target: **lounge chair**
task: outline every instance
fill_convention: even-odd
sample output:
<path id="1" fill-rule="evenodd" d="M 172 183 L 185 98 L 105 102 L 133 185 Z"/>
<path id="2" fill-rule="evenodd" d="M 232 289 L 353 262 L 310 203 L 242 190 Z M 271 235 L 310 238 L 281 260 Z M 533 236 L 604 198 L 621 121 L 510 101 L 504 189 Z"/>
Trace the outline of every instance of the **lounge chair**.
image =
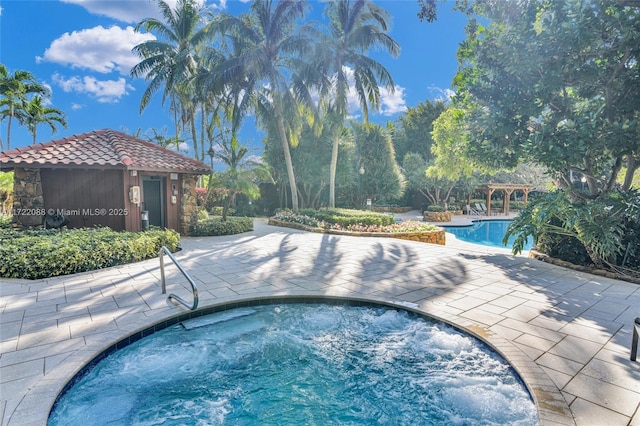
<path id="1" fill-rule="evenodd" d="M 501 209 L 491 209 L 490 215 L 498 215 L 501 211 Z M 481 203 L 481 208 L 483 213 L 487 214 L 488 211 L 485 203 Z"/>
<path id="2" fill-rule="evenodd" d="M 468 215 L 480 215 L 480 212 L 477 210 L 473 208 L 468 204 L 466 206 L 466 211 Z"/>

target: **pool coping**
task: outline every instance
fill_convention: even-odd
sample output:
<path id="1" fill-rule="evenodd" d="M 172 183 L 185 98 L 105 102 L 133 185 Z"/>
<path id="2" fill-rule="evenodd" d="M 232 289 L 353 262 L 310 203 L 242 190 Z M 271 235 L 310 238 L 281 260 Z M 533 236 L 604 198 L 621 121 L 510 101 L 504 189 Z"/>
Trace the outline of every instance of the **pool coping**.
<path id="1" fill-rule="evenodd" d="M 122 328 L 120 333 L 110 333 L 110 340 L 92 344 L 68 357 L 65 362 L 57 366 L 42 380 L 32 387 L 21 404 L 14 414 L 15 418 L 20 418 L 26 415 L 37 424 L 46 424 L 50 412 L 58 398 L 73 381 L 78 376 L 106 352 L 124 347 L 140 338 L 152 333 L 154 328 L 160 329 L 178 323 L 186 317 L 197 317 L 216 310 L 223 310 L 254 305 L 258 303 L 271 304 L 286 301 L 290 303 L 298 302 L 305 303 L 335 301 L 376 304 L 409 311 L 450 325 L 469 334 L 485 343 L 494 350 L 510 364 L 521 378 L 536 405 L 540 425 L 575 425 L 571 412 L 566 401 L 551 379 L 524 353 L 510 342 L 470 320 L 442 312 L 431 302 L 415 307 L 404 302 L 372 297 L 335 295 L 309 292 L 296 294 L 270 294 L 233 298 L 215 303 L 204 304 L 195 311 L 189 312 L 178 306 L 169 310 L 166 315 L 154 319 L 153 323 L 133 323 L 128 329 Z M 22 408 L 28 411 L 34 409 L 29 402 L 34 397 L 41 405 L 46 402 L 47 410 L 41 410 L 40 416 L 21 412 Z"/>
<path id="2" fill-rule="evenodd" d="M 427 309 L 403 302 L 386 300 L 369 297 L 357 297 L 337 295 L 301 294 L 297 295 L 271 295 L 241 298 L 236 300 L 202 306 L 194 311 L 181 312 L 130 333 L 93 354 L 85 353 L 86 362 L 80 367 L 71 372 L 67 365 L 63 368 L 67 380 L 63 383 L 56 383 L 59 389 L 47 412 L 47 418 L 60 398 L 82 377 L 101 360 L 112 353 L 156 332 L 184 321 L 232 309 L 249 307 L 281 304 L 310 303 L 357 306 L 363 305 L 383 307 L 407 311 L 422 317 L 446 324 L 481 341 L 503 358 L 514 370 L 521 380 L 536 407 L 540 425 L 574 424 L 570 409 L 562 395 L 545 373 L 518 348 L 505 339 L 500 337 L 470 321 L 463 321 L 459 318 L 446 319 L 432 313 L 427 313 Z"/>

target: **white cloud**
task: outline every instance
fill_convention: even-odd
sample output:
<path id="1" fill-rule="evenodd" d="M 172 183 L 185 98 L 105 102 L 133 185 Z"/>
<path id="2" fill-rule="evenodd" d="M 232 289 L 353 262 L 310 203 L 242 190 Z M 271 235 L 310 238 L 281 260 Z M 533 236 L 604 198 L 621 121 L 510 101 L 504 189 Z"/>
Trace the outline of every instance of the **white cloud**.
<path id="1" fill-rule="evenodd" d="M 122 77 L 116 80 L 98 80 L 94 77 L 90 76 L 78 77 L 76 76 L 66 79 L 58 74 L 52 76 L 53 81 L 66 92 L 86 93 L 96 98 L 98 102 L 104 103 L 115 102 L 119 101 L 121 97 L 127 94 L 129 90 L 133 90 L 132 86 L 127 84 L 125 79 Z"/>
<path id="2" fill-rule="evenodd" d="M 167 149 L 172 150 L 172 151 L 184 154 L 188 154 L 190 151 L 190 147 L 188 143 L 184 141 L 183 141 L 181 142 L 180 142 L 179 146 L 176 150 L 176 146 L 173 143 L 168 146 L 167 145 Z"/>
<path id="3" fill-rule="evenodd" d="M 396 85 L 393 92 L 384 87 L 379 87 L 380 95 L 380 113 L 385 116 L 390 116 L 407 110 L 406 103 L 404 98 L 405 92 L 404 88 Z M 357 118 L 361 116 L 361 108 L 357 93 L 354 87 L 353 71 L 350 67 L 345 67 L 348 81 L 349 83 L 349 92 L 347 93 L 348 111 L 349 118 Z M 369 113 L 372 114 L 376 112 L 370 109 Z"/>
<path id="4" fill-rule="evenodd" d="M 122 22 L 131 23 L 137 23 L 146 18 L 161 18 L 159 9 L 155 0 L 118 1 L 110 0 L 61 0 L 64 2 L 78 5 L 84 8 L 91 14 L 106 16 Z M 218 0 L 217 2 L 213 2 L 212 7 L 219 9 L 224 9 L 228 0 Z M 178 0 L 163 0 L 174 10 Z M 200 4 L 205 4 L 205 0 L 200 0 Z"/>
<path id="5" fill-rule="evenodd" d="M 430 95 L 433 96 L 436 101 L 450 102 L 455 93 L 454 91 L 448 88 L 442 88 L 432 85 L 427 88 Z"/>
<path id="6" fill-rule="evenodd" d="M 151 17 L 159 18 L 159 10 L 156 2 L 152 0 L 124 1 L 102 0 L 61 0 L 64 2 L 78 5 L 84 8 L 91 14 L 106 16 L 123 22 L 132 23 L 137 23 L 146 18 Z M 174 7 L 177 0 L 167 0 L 167 3 Z"/>
<path id="7" fill-rule="evenodd" d="M 401 112 L 405 112 L 407 109 L 404 97 L 404 88 L 396 85 L 393 93 L 384 87 L 380 88 L 381 100 L 381 113 L 386 116 L 394 115 Z"/>
<path id="8" fill-rule="evenodd" d="M 93 28 L 64 34 L 52 42 L 50 47 L 46 49 L 43 57 L 38 57 L 37 62 L 46 61 L 66 65 L 74 68 L 87 69 L 103 73 L 115 71 L 127 76 L 131 68 L 140 61 L 131 51 L 134 46 L 148 40 L 156 38 L 150 34 L 137 33 L 130 26 L 123 29 L 117 26 L 106 28 L 99 26 Z"/>
<path id="9" fill-rule="evenodd" d="M 85 105 L 76 103 L 72 103 L 71 108 L 71 109 L 75 111 L 76 110 L 84 109 Z"/>

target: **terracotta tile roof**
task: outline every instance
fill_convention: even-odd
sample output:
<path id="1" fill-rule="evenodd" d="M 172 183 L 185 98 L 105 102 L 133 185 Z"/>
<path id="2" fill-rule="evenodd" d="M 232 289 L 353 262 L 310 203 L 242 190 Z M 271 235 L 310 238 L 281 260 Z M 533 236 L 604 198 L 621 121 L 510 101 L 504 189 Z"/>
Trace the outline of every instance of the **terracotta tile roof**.
<path id="1" fill-rule="evenodd" d="M 4 169 L 19 166 L 34 168 L 78 167 L 87 168 L 115 169 L 202 174 L 209 173 L 211 168 L 203 163 L 151 143 L 114 130 L 104 129 L 13 150 L 0 152 L 0 168 Z"/>

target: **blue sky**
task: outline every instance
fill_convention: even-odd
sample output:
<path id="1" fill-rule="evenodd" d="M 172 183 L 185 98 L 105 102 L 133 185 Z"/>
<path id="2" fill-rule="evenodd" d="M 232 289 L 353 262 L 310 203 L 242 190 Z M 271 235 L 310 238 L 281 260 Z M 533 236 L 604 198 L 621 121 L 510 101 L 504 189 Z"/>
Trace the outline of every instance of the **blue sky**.
<path id="1" fill-rule="evenodd" d="M 155 0 L 0 0 L 0 60 L 10 71 L 27 70 L 52 89 L 51 105 L 65 112 L 68 126 L 52 134 L 48 126 L 38 127 L 38 142 L 44 142 L 80 133 L 107 128 L 133 133 L 140 129 L 143 135 L 153 129 L 169 128 L 167 135 L 172 135 L 172 121 L 167 108 L 161 105 L 161 93 L 157 94 L 144 112 L 139 114 L 140 98 L 147 85 L 146 81 L 129 77 L 129 69 L 139 61 L 131 52 L 131 48 L 151 36 L 134 32 L 133 27 L 143 18 L 158 15 Z M 394 15 L 391 34 L 399 43 L 402 49 L 399 57 L 393 58 L 381 52 L 373 52 L 372 56 L 384 64 L 393 76 L 396 87 L 395 94 L 385 93 L 381 112 L 370 114 L 370 120 L 381 123 L 398 118 L 402 111 L 427 99 L 444 98 L 448 93 L 457 67 L 456 52 L 458 45 L 464 38 L 465 16 L 451 10 L 454 1 L 441 2 L 438 21 L 430 24 L 417 20 L 418 0 L 387 0 L 376 2 Z M 207 0 L 208 6 L 230 13 L 237 13 L 247 10 L 248 3 L 236 0 Z M 14 124 L 12 128 L 11 148 L 27 146 L 32 138 L 25 128 Z M 249 117 L 242 135 L 247 143 L 260 147 L 261 135 L 253 130 L 252 121 Z M 311 1 L 313 18 L 321 20 L 322 1 Z M 6 121 L 0 124 L 0 133 L 6 146 Z M 351 115 L 359 116 L 355 106 Z M 177 0 L 168 0 L 169 5 Z"/>

